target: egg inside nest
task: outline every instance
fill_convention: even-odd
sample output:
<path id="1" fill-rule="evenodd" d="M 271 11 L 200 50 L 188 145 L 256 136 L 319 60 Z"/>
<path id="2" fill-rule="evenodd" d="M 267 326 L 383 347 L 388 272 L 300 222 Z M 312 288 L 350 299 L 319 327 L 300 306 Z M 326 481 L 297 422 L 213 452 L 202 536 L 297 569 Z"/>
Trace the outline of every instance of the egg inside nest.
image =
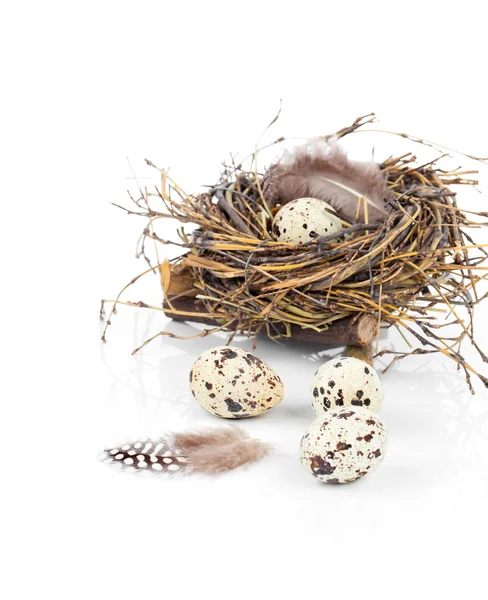
<path id="1" fill-rule="evenodd" d="M 281 208 L 277 213 L 273 221 L 272 231 L 278 241 L 288 243 L 299 244 L 309 242 L 317 237 L 329 235 L 342 230 L 342 224 L 340 218 L 336 216 L 335 211 L 331 205 L 324 201 L 314 198 L 299 198 L 288 203 Z"/>
<path id="2" fill-rule="evenodd" d="M 210 349 L 204 352 L 195 362 L 190 373 L 190 384 L 191 392 L 202 408 L 217 416 L 232 419 L 248 418 L 260 415 L 275 406 L 283 399 L 284 389 L 281 379 L 267 363 L 253 354 L 240 348 L 234 347 L 222 346 Z"/>

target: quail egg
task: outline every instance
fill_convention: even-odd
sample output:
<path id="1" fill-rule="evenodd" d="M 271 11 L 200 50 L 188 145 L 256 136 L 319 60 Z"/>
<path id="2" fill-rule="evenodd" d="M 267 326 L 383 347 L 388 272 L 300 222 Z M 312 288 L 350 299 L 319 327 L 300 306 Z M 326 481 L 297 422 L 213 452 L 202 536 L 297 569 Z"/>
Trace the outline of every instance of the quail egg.
<path id="1" fill-rule="evenodd" d="M 311 393 L 312 407 L 318 416 L 329 410 L 347 406 L 364 407 L 376 412 L 380 409 L 384 395 L 383 386 L 380 378 L 374 369 L 368 363 L 353 357 L 341 357 L 329 361 L 319 367 L 312 380 Z"/>
<path id="2" fill-rule="evenodd" d="M 328 483 L 349 483 L 361 478 L 374 470 L 383 460 L 387 446 L 387 431 L 381 419 L 373 412 L 363 407 L 350 407 L 330 412 L 317 418 L 303 436 L 300 447 L 300 461 L 304 469 L 312 475 L 322 481 Z"/>
<path id="3" fill-rule="evenodd" d="M 284 205 L 277 213 L 273 221 L 272 231 L 278 241 L 288 243 L 298 244 L 308 242 L 317 237 L 329 235 L 342 230 L 342 224 L 340 219 L 335 213 L 334 209 L 325 201 L 314 198 L 299 198 Z"/>
<path id="4" fill-rule="evenodd" d="M 191 390 L 193 395 L 202 408 L 215 415 L 226 418 L 235 419 L 253 417 L 261 414 L 275 406 L 283 399 L 284 389 L 281 379 L 267 363 L 248 351 L 235 347 L 222 346 L 210 349 L 204 352 L 194 363 L 189 377 Z"/>

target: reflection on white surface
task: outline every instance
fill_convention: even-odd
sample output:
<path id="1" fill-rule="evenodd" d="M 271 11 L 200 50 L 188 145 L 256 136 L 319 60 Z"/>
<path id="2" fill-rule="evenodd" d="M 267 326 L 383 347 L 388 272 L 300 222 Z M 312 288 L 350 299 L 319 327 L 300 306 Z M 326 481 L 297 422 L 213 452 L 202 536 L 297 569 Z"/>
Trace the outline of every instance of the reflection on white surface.
<path id="1" fill-rule="evenodd" d="M 389 451 L 383 464 L 376 473 L 355 485 L 397 494 L 416 486 L 418 490 L 441 486 L 447 481 L 454 485 L 465 478 L 474 477 L 475 485 L 486 486 L 488 469 L 488 397 L 483 389 L 474 397 L 468 392 L 463 376 L 447 358 L 435 356 L 413 357 L 395 364 L 384 377 L 385 399 L 381 412 L 389 431 Z M 224 334 L 189 340 L 180 340 L 164 337 L 158 339 L 135 356 L 130 356 L 130 350 L 161 327 L 177 335 L 193 335 L 198 331 L 194 325 L 168 321 L 145 311 L 135 311 L 118 318 L 110 333 L 109 343 L 102 348 L 102 359 L 113 376 L 105 409 L 104 430 L 119 439 L 132 436 L 159 436 L 163 431 L 202 426 L 217 426 L 230 424 L 206 413 L 196 403 L 189 391 L 188 374 L 195 359 L 206 349 L 227 342 Z M 254 474 L 262 473 L 279 485 L 310 487 L 315 482 L 301 471 L 297 458 L 297 447 L 302 434 L 314 418 L 309 399 L 309 387 L 312 375 L 321 363 L 344 352 L 344 348 L 321 349 L 315 345 L 296 343 L 279 344 L 260 338 L 256 352 L 278 372 L 285 384 L 285 397 L 281 404 L 261 417 L 238 422 L 253 434 L 278 444 L 279 454 L 253 469 Z M 242 337 L 232 343 L 252 350 L 253 341 Z M 393 340 L 383 339 L 382 344 L 392 344 Z M 377 370 L 382 367 L 382 361 L 376 361 Z M 126 330 L 130 322 L 132 329 L 130 333 Z"/>

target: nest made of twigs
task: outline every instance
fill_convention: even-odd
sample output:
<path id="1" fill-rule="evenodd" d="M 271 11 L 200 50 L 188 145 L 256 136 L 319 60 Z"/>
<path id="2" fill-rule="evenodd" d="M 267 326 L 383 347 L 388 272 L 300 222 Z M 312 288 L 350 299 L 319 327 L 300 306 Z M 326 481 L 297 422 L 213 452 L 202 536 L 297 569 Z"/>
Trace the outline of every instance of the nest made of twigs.
<path id="1" fill-rule="evenodd" d="M 166 298 L 165 313 L 177 317 L 182 311 L 171 302 L 181 296 L 198 298 L 193 314 L 181 315 L 189 320 L 199 316 L 213 319 L 215 327 L 200 333 L 206 335 L 217 330 L 255 334 L 264 332 L 272 339 L 291 337 L 295 327 L 324 333 L 336 321 L 348 318 L 353 322 L 366 314 L 374 318 L 378 326 L 395 327 L 418 346 L 395 354 L 393 361 L 408 355 L 440 352 L 454 359 L 464 371 L 471 390 L 470 373 L 477 375 L 488 388 L 488 380 L 467 363 L 461 353 L 461 343 L 467 339 L 474 345 L 483 360 L 488 361 L 474 338 L 473 309 L 480 301 L 476 286 L 485 276 L 481 267 L 487 255 L 482 245 L 475 244 L 467 229 L 487 225 L 479 220 L 485 213 L 467 213 L 459 208 L 452 186 L 477 184 L 465 176 L 476 171 L 443 171 L 434 160 L 419 167 L 412 153 L 379 162 L 392 194 L 388 215 L 384 222 L 374 225 L 357 221 L 343 222 L 343 231 L 299 245 L 277 242 L 273 236 L 272 221 L 280 206 L 267 204 L 262 193 L 262 174 L 235 164 L 226 169 L 217 185 L 197 196 L 186 195 L 162 170 L 162 186 L 156 193 L 135 200 L 138 208 L 127 212 L 144 216 L 150 220 L 142 236 L 166 244 L 155 232 L 153 225 L 157 219 L 171 217 L 181 224 L 192 224 L 197 227 L 190 236 L 180 229 L 178 243 L 185 252 L 173 261 L 150 266 L 147 272 L 159 269 Z M 363 118 L 333 135 L 339 138 L 353 132 L 373 119 Z M 439 323 L 437 317 L 441 310 L 449 313 L 448 328 L 446 322 Z M 171 280 L 176 276 L 186 283 L 170 290 Z M 156 196 L 162 207 L 156 210 L 150 196 Z M 148 306 L 141 302 L 128 302 L 137 306 Z M 410 138 L 415 142 L 426 144 L 425 140 Z M 114 304 L 123 303 L 119 294 Z M 459 313 L 467 311 L 468 319 Z"/>

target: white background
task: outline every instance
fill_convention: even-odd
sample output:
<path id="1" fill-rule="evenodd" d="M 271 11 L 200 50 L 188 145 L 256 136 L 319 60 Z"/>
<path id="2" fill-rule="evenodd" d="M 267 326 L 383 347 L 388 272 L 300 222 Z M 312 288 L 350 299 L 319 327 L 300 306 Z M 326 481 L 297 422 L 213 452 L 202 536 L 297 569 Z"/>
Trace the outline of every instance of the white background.
<path id="1" fill-rule="evenodd" d="M 385 376 L 386 399 L 381 413 L 390 430 L 390 450 L 380 470 L 351 486 L 322 486 L 302 471 L 297 461 L 297 443 L 313 417 L 308 398 L 309 378 L 327 354 L 305 346 L 285 348 L 262 342 L 258 351 L 283 377 L 287 395 L 279 407 L 262 417 L 242 424 L 249 432 L 279 445 L 277 455 L 248 470 L 213 479 L 146 479 L 117 474 L 97 462 L 97 450 L 118 440 L 199 425 L 222 424 L 193 404 L 187 386 L 187 374 L 198 353 L 222 340 L 157 341 L 135 358 L 129 352 L 148 335 L 166 327 L 183 334 L 193 330 L 188 326 L 168 324 L 162 315 L 122 308 L 114 319 L 107 346 L 100 346 L 99 298 L 112 296 L 145 266 L 134 258 L 135 244 L 143 224 L 109 204 L 127 202 L 126 189 L 136 189 L 127 158 L 142 185 L 152 185 L 154 173 L 143 165 L 146 157 L 167 168 L 188 192 L 217 179 L 220 163 L 232 152 L 249 153 L 283 98 L 283 114 L 267 138 L 321 135 L 349 124 L 358 116 L 375 110 L 383 128 L 406 131 L 479 155 L 487 155 L 485 19 L 479 2 L 296 2 L 48 2 L 3 2 L 0 17 L 1 83 L 2 405 L 2 493 L 3 599 L 263 598 L 300 597 L 382 598 L 483 596 L 486 585 L 485 549 L 479 545 L 487 537 L 488 461 L 488 393 L 480 384 L 472 398 L 452 363 L 442 357 L 407 359 Z M 401 140 L 362 134 L 347 140 L 349 152 L 383 156 L 407 148 Z M 486 204 L 486 173 L 481 175 L 483 195 L 467 192 L 465 202 L 478 209 Z M 487 333 L 488 305 L 478 311 L 478 336 L 482 346 Z M 155 280 L 127 295 L 132 301 L 158 291 Z M 381 348 L 402 343 L 392 337 L 381 341 Z"/>

